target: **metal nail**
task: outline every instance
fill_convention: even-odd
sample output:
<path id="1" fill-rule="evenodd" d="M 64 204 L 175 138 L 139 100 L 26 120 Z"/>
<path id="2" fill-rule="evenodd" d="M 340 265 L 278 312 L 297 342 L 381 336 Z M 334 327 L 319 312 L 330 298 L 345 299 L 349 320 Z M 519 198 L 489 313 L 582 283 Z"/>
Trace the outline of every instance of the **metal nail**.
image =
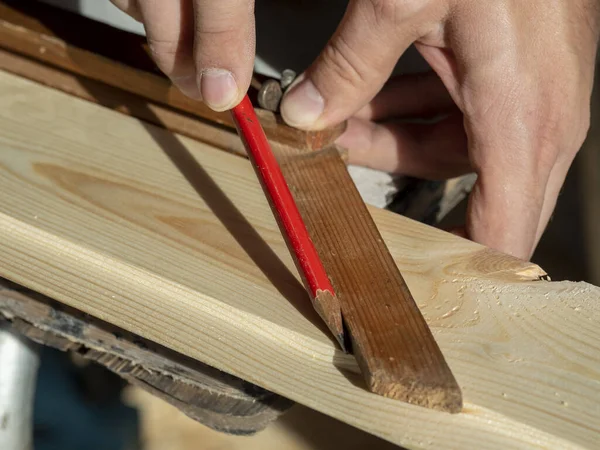
<path id="1" fill-rule="evenodd" d="M 278 111 L 279 106 L 283 93 L 280 83 L 276 80 L 272 79 L 265 81 L 259 89 L 257 99 L 260 107 L 267 110 L 274 112 Z"/>
<path id="2" fill-rule="evenodd" d="M 285 90 L 295 79 L 297 75 L 296 72 L 290 69 L 286 69 L 282 71 L 280 83 L 282 90 Z"/>

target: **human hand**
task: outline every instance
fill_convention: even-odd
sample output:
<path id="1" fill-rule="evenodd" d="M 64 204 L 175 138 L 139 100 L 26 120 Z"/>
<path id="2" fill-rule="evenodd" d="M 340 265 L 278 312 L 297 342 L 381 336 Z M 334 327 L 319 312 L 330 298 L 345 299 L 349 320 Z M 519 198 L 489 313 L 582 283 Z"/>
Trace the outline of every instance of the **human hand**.
<path id="1" fill-rule="evenodd" d="M 215 111 L 224 111 L 230 109 L 241 101 L 250 86 L 255 52 L 254 0 L 110 0 L 113 4 L 144 25 L 152 56 L 157 65 L 183 93 L 192 98 L 201 100 Z"/>
<path id="2" fill-rule="evenodd" d="M 501 0 L 493 2 L 474 0 L 352 0 L 337 31 L 316 61 L 285 95 L 281 105 L 282 116 L 290 125 L 305 129 L 321 129 L 349 118 L 348 129 L 337 142 L 349 150 L 350 163 L 424 178 L 439 179 L 475 171 L 479 176 L 470 197 L 466 221 L 466 236 L 480 243 L 524 259 L 530 258 L 549 220 L 569 168 L 587 133 L 590 113 L 589 109 L 599 30 L 597 0 Z M 386 83 L 400 55 L 413 43 L 436 73 L 423 76 L 408 75 L 393 79 Z M 430 125 L 403 123 L 393 119 L 409 116 L 422 116 L 440 112 L 446 115 L 445 119 Z"/>

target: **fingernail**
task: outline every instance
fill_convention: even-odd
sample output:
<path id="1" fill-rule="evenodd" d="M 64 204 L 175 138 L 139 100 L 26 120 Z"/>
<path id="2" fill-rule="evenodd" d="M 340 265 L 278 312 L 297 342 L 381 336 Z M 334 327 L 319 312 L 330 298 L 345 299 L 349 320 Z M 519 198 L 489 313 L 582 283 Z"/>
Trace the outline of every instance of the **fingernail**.
<path id="1" fill-rule="evenodd" d="M 201 72 L 199 81 L 200 91 L 203 101 L 212 109 L 216 111 L 224 111 L 231 108 L 238 95 L 238 88 L 235 80 L 231 72 L 221 69 L 207 69 Z"/>
<path id="2" fill-rule="evenodd" d="M 324 111 L 324 99 L 310 79 L 304 79 L 297 85 L 291 88 L 284 97 L 281 104 L 281 114 L 286 122 L 291 126 L 300 127 L 307 127 L 312 125 L 317 121 Z"/>
<path id="3" fill-rule="evenodd" d="M 178 78 L 174 78 L 173 82 L 178 89 L 185 95 L 191 98 L 196 100 L 200 100 L 201 98 L 200 92 L 197 84 L 195 75 Z"/>

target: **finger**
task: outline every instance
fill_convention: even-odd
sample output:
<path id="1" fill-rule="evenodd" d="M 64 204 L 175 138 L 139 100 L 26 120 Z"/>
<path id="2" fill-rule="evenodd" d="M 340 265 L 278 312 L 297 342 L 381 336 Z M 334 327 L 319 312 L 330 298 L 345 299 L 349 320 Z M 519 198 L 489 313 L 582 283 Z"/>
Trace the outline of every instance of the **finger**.
<path id="1" fill-rule="evenodd" d="M 454 115 L 435 124 L 419 124 L 397 123 L 378 124 L 354 118 L 349 119 L 346 132 L 335 142 L 348 150 L 349 163 L 369 167 L 374 169 L 427 179 L 445 179 L 471 172 L 467 151 L 467 143 L 460 115 Z"/>
<path id="2" fill-rule="evenodd" d="M 174 0 L 166 2 L 155 0 L 139 0 L 140 13 L 143 20 L 149 45 L 153 58 L 158 66 L 184 94 L 196 99 L 201 98 L 196 81 L 196 74 L 193 59 L 193 8 L 190 0 Z"/>
<path id="3" fill-rule="evenodd" d="M 513 92 L 505 88 L 503 96 L 495 92 L 491 98 L 503 98 L 486 109 L 486 118 L 480 117 L 473 122 L 467 119 L 467 131 L 471 144 L 471 158 L 479 176 L 470 198 L 466 225 L 470 238 L 485 245 L 526 260 L 530 259 L 555 207 L 557 198 L 567 173 L 574 153 L 560 144 L 572 135 L 570 131 L 562 128 L 561 124 L 565 121 L 561 105 L 568 105 L 567 94 L 558 99 L 556 91 L 551 95 L 539 92 L 527 84 Z M 514 86 L 519 84 L 513 80 L 510 84 Z M 532 116 L 531 111 L 541 112 Z M 496 79 L 496 86 L 501 86 L 500 82 Z"/>
<path id="4" fill-rule="evenodd" d="M 378 1 L 372 0 L 352 0 L 337 30 L 315 62 L 287 91 L 281 103 L 281 115 L 290 126 L 305 129 L 321 129 L 344 120 L 354 114 L 374 97 L 389 77 L 399 57 L 417 37 L 415 27 L 409 24 L 416 12 L 403 10 L 403 5 L 411 2 Z"/>
<path id="5" fill-rule="evenodd" d="M 506 11 L 494 8 L 488 9 L 457 4 L 452 20 L 476 24 L 477 26 L 456 26 L 451 39 L 454 52 L 431 46 L 422 46 L 419 50 L 432 68 L 441 78 L 463 114 L 466 134 L 468 138 L 470 160 L 478 176 L 469 198 L 466 219 L 466 228 L 469 238 L 483 245 L 526 260 L 530 258 L 533 250 L 550 172 L 556 161 L 556 132 L 554 125 L 559 123 L 561 108 L 557 107 L 556 74 L 547 58 L 538 59 L 537 42 L 528 40 L 513 40 L 519 33 L 512 16 L 503 15 Z M 513 39 L 512 45 L 505 45 L 508 38 Z M 482 33 L 491 29 L 494 33 Z"/>
<path id="6" fill-rule="evenodd" d="M 566 151 L 564 156 L 558 159 L 550 174 L 546 189 L 541 213 L 536 234 L 536 239 L 534 245 L 534 250 L 539 242 L 548 224 L 556 206 L 559 194 L 563 186 L 576 152 L 572 151 Z"/>
<path id="7" fill-rule="evenodd" d="M 138 3 L 138 0 L 110 0 L 116 7 L 137 21 L 142 22 L 142 18 Z"/>
<path id="8" fill-rule="evenodd" d="M 565 180 L 569 167 L 557 164 L 551 172 L 547 185 L 542 208 L 533 246 L 531 250 L 531 255 L 534 252 L 549 222 L 557 203 L 558 197 Z"/>
<path id="9" fill-rule="evenodd" d="M 577 154 L 583 145 L 587 137 L 590 126 L 590 111 L 589 106 L 580 110 L 579 115 L 573 120 L 566 121 L 566 128 L 571 132 L 563 134 L 571 138 L 558 154 L 556 162 L 550 174 L 546 190 L 539 224 L 537 229 L 535 245 L 536 247 L 549 222 L 557 203 L 558 197 L 567 177 L 570 168 Z M 585 100 L 590 98 L 593 85 L 592 82 L 593 78 L 590 74 L 587 79 L 577 84 L 580 89 L 579 96 L 575 95 L 574 98 L 583 100 L 577 101 L 578 106 L 590 102 Z M 572 110 L 577 111 L 577 106 L 573 106 Z"/>
<path id="10" fill-rule="evenodd" d="M 403 75 L 390 79 L 372 101 L 356 113 L 354 117 L 369 120 L 376 121 L 388 118 L 411 117 L 424 117 L 446 112 L 456 107 L 446 88 L 435 72 Z"/>
<path id="11" fill-rule="evenodd" d="M 255 50 L 254 0 L 194 0 L 196 33 L 195 40 L 195 62 L 198 75 L 198 82 L 203 100 L 208 106 L 217 111 L 224 111 L 237 105 L 246 93 L 250 85 L 252 75 Z"/>
<path id="12" fill-rule="evenodd" d="M 495 93 L 492 97 L 504 100 L 489 106 L 484 117 L 466 119 L 466 128 L 470 143 L 471 160 L 478 176 L 470 197 L 467 211 L 466 226 L 469 237 L 476 242 L 522 259 L 529 260 L 532 254 L 551 168 L 554 164 L 553 151 L 548 151 L 543 138 L 545 132 L 537 134 L 537 124 L 528 123 L 529 100 L 526 96 L 517 94 L 524 101 L 516 103 L 509 91 L 502 94 Z"/>
<path id="13" fill-rule="evenodd" d="M 543 202 L 543 195 L 539 191 L 539 186 L 524 179 L 520 176 L 508 176 L 504 174 L 481 172 L 470 195 L 466 223 L 466 228 L 469 238 L 483 245 L 525 260 L 530 260 L 535 243 L 537 227 L 541 213 L 541 206 Z"/>

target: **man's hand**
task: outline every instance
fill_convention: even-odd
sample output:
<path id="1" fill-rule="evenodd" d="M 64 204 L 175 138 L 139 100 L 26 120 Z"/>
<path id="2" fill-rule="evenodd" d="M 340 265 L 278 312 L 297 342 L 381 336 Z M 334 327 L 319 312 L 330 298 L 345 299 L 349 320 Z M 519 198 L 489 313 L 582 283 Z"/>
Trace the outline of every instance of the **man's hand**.
<path id="1" fill-rule="evenodd" d="M 530 258 L 549 220 L 569 168 L 587 133 L 589 125 L 589 108 L 598 37 L 598 0 L 503 0 L 491 2 L 476 0 L 353 0 L 337 32 L 319 58 L 282 100 L 282 115 L 290 125 L 307 129 L 320 129 L 350 117 L 348 130 L 338 141 L 348 149 L 351 163 L 426 178 L 443 178 L 475 171 L 479 178 L 470 197 L 466 223 L 466 235 L 478 242 L 524 259 Z M 413 43 L 433 69 L 435 74 L 394 78 L 384 86 L 399 56 Z M 443 113 L 446 118 L 431 125 L 400 123 L 396 118 Z"/>
<path id="2" fill-rule="evenodd" d="M 254 0 L 111 0 L 117 7 L 144 24 L 149 46 L 154 60 L 158 66 L 182 92 L 192 98 L 204 101 L 208 106 L 217 111 L 225 111 L 235 106 L 241 101 L 248 89 L 251 81 L 255 49 Z"/>
<path id="3" fill-rule="evenodd" d="M 342 22 L 321 55 L 286 94 L 281 104 L 283 120 L 294 127 L 317 130 L 350 118 L 348 130 L 338 142 L 349 150 L 351 163 L 427 178 L 443 178 L 476 171 L 479 177 L 470 198 L 466 222 L 466 235 L 477 242 L 528 260 L 548 222 L 568 170 L 588 131 L 589 108 L 598 38 L 598 0 L 500 0 L 488 3 L 477 0 L 351 0 Z M 250 85 L 255 47 L 253 0 L 112 0 L 116 5 L 144 23 L 149 44 L 158 65 L 184 93 L 219 111 L 230 109 L 240 101 Z M 398 77 L 387 82 L 399 57 L 413 43 L 436 73 L 427 75 Z M 443 113 L 446 118 L 433 124 L 411 124 L 393 119 L 436 114 Z"/>

